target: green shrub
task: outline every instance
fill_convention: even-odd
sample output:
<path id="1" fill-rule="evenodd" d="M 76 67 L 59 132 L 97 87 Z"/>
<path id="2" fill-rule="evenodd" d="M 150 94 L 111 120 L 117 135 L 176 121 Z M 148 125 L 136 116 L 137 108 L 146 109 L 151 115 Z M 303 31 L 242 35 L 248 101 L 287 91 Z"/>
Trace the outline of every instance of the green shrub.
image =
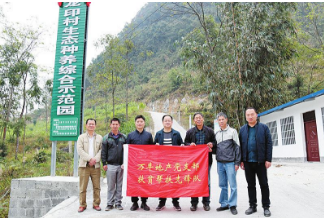
<path id="1" fill-rule="evenodd" d="M 38 163 L 44 163 L 46 162 L 48 157 L 47 156 L 46 152 L 43 150 L 39 152 L 34 155 L 33 159 L 34 163 L 40 164 Z"/>
<path id="2" fill-rule="evenodd" d="M 0 158 L 2 158 L 6 157 L 8 153 L 8 149 L 5 143 L 6 142 L 0 142 Z"/>

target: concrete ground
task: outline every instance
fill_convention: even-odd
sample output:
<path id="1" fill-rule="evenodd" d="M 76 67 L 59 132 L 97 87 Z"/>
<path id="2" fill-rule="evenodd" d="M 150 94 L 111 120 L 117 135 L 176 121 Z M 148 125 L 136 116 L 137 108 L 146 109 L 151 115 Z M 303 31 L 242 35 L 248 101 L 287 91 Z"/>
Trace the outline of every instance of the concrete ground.
<path id="1" fill-rule="evenodd" d="M 270 191 L 271 209 L 272 217 L 281 218 L 287 218 L 292 217 L 296 218 L 315 217 L 323 217 L 324 211 L 324 191 L 323 187 L 324 181 L 324 163 L 313 163 L 309 162 L 303 163 L 284 163 L 274 162 L 268 172 Z M 218 202 L 220 191 L 218 184 L 218 177 L 215 159 L 211 171 L 211 210 L 207 212 L 203 210 L 201 202 L 198 206 L 198 210 L 194 212 L 190 211 L 190 198 L 180 198 L 180 204 L 182 211 L 175 211 L 172 206 L 171 200 L 168 198 L 165 210 L 159 211 L 154 211 L 158 203 L 158 198 L 149 198 L 147 204 L 152 208 L 148 212 L 141 209 L 133 212 L 130 208 L 132 204 L 130 198 L 124 195 L 123 204 L 124 210 L 120 211 L 116 209 L 106 212 L 104 209 L 106 205 L 107 191 L 107 184 L 102 183 L 101 190 L 101 205 L 102 211 L 99 212 L 92 209 L 92 193 L 87 193 L 87 199 L 88 209 L 81 213 L 77 212 L 79 206 L 78 197 L 73 197 L 63 202 L 51 210 L 48 214 L 43 217 L 48 218 L 74 217 L 95 218 L 106 217 L 127 218 L 166 217 L 170 218 L 207 217 L 213 217 L 224 218 L 233 216 L 229 210 L 217 213 L 216 208 L 220 206 Z M 250 218 L 263 217 L 263 210 L 261 206 L 260 199 L 261 199 L 259 186 L 257 184 L 258 202 L 258 212 L 248 216 L 243 212 L 249 207 L 248 198 L 247 185 L 244 174 L 244 171 L 240 169 L 237 174 L 238 192 L 238 204 L 237 209 L 239 214 L 234 217 L 248 217 Z M 157 113 L 152 113 L 152 117 L 154 118 L 155 124 L 161 123 L 162 114 Z M 160 130 L 163 126 L 155 126 L 155 131 Z M 176 125 L 174 121 L 174 128 L 181 131 Z"/>

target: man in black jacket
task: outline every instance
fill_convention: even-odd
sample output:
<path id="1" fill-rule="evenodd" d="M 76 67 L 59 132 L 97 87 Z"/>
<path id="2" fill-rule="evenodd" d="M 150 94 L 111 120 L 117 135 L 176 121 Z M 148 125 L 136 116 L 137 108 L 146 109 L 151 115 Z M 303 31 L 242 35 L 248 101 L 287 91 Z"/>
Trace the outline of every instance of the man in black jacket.
<path id="1" fill-rule="evenodd" d="M 209 207 L 210 201 L 210 170 L 212 163 L 212 148 L 216 146 L 216 141 L 214 131 L 210 128 L 204 125 L 204 118 L 202 114 L 198 112 L 194 114 L 193 119 L 196 125 L 196 126 L 188 130 L 186 134 L 185 141 L 185 145 L 189 145 L 193 146 L 201 144 L 207 144 L 210 150 L 209 151 L 209 161 L 208 178 L 209 196 L 207 197 L 203 197 L 202 204 L 203 202 L 203 207 L 205 211 L 209 211 L 210 209 L 210 205 Z M 196 211 L 199 200 L 199 198 L 197 197 L 192 197 L 191 200 L 191 205 L 190 210 L 192 211 Z"/>
<path id="2" fill-rule="evenodd" d="M 101 157 L 103 165 L 103 168 L 106 172 L 108 189 L 107 200 L 107 206 L 105 210 L 107 211 L 111 210 L 115 207 L 120 210 L 123 210 L 123 207 L 121 205 L 122 201 L 122 195 L 123 173 L 123 146 L 126 142 L 126 135 L 119 133 L 120 122 L 118 118 L 112 118 L 110 124 L 111 132 L 104 136 L 102 144 L 102 150 Z"/>
<path id="3" fill-rule="evenodd" d="M 248 184 L 249 202 L 250 206 L 245 212 L 245 214 L 249 215 L 257 211 L 256 184 L 256 180 L 255 178 L 257 174 L 261 190 L 262 198 L 262 205 L 264 209 L 264 216 L 268 217 L 272 215 L 269 209 L 270 205 L 269 190 L 267 174 L 267 169 L 271 167 L 272 155 L 272 141 L 270 132 L 268 127 L 264 124 L 257 122 L 257 113 L 255 108 L 249 107 L 245 111 L 246 119 L 248 123 L 241 127 L 239 134 L 241 153 L 241 167 L 245 172 L 246 180 Z"/>
<path id="4" fill-rule="evenodd" d="M 144 130 L 145 124 L 145 117 L 141 115 L 139 115 L 135 117 L 135 122 L 136 130 L 128 134 L 127 139 L 127 144 L 150 145 L 154 145 L 153 140 L 152 134 Z M 131 201 L 134 203 L 130 209 L 131 211 L 135 211 L 139 208 L 138 203 L 139 198 L 137 197 L 131 197 Z M 149 211 L 150 207 L 146 204 L 148 198 L 146 197 L 141 197 L 142 205 L 141 203 L 141 208 L 145 210 L 145 211 Z"/>

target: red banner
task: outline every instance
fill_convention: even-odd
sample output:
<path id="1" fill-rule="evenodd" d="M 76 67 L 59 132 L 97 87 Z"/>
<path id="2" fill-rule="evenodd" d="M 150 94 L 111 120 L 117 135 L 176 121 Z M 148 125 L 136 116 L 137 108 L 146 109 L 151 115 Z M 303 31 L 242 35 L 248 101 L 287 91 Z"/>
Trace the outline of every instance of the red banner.
<path id="1" fill-rule="evenodd" d="M 127 190 L 127 196 L 154 197 L 160 197 L 165 198 L 174 197 L 201 197 L 209 195 L 208 184 L 208 148 L 206 145 L 188 146 L 173 146 L 151 145 L 129 145 L 128 155 Z"/>

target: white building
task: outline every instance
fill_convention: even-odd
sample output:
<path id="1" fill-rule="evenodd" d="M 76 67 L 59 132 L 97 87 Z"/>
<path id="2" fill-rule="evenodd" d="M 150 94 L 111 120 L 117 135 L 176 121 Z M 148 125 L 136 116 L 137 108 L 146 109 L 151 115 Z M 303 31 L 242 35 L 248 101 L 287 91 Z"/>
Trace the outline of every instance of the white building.
<path id="1" fill-rule="evenodd" d="M 317 161 L 324 162 L 324 89 L 319 91 L 295 100 L 261 113 L 259 115 L 261 122 L 266 124 L 269 128 L 272 136 L 273 144 L 273 159 L 276 161 L 290 161 L 307 162 L 305 161 L 313 162 Z"/>

